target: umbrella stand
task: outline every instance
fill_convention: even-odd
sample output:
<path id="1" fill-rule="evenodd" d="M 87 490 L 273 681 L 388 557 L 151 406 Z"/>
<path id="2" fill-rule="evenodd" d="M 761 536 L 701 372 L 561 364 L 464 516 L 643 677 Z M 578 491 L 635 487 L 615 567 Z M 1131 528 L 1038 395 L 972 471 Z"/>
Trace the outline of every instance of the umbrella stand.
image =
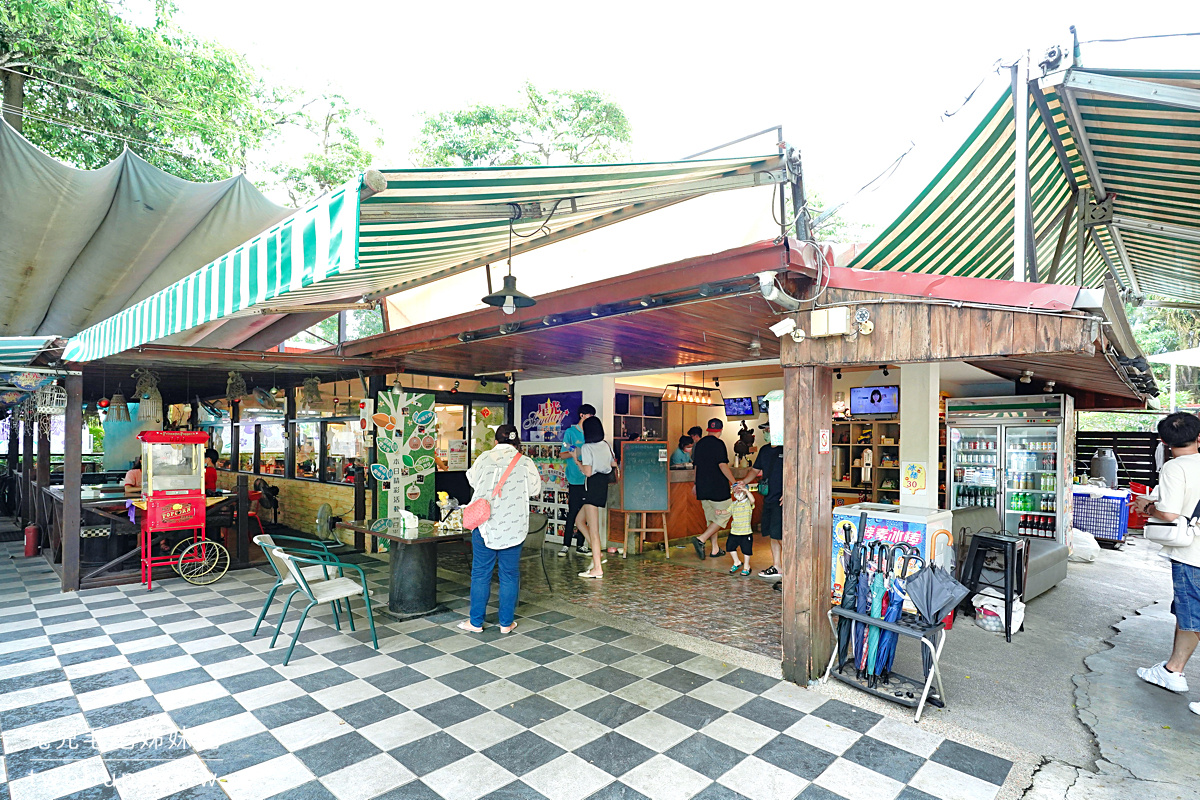
<path id="1" fill-rule="evenodd" d="M 838 659 L 836 651 L 832 654 L 822 681 L 834 678 L 878 697 L 916 710 L 914 721 L 919 722 L 925 705 L 944 707 L 945 696 L 940 673 L 939 662 L 945 639 L 945 631 L 941 623 L 927 624 L 904 618 L 896 622 L 891 622 L 837 606 L 829 611 L 828 617 L 832 632 L 837 636 L 839 621 L 846 619 L 863 627 L 874 626 L 881 630 L 897 634 L 898 641 L 919 640 L 924 655 L 931 663 L 927 675 L 922 679 L 908 677 L 895 672 L 890 673 L 888 686 L 871 686 L 870 676 L 859 677 L 854 674 L 845 674 L 833 668 Z"/>

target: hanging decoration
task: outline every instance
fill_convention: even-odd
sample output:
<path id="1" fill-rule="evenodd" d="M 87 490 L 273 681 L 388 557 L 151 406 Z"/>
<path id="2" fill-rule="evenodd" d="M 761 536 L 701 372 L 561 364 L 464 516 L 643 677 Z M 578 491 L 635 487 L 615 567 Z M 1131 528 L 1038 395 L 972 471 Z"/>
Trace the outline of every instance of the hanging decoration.
<path id="1" fill-rule="evenodd" d="M 231 403 L 237 403 L 249 393 L 243 376 L 238 371 L 229 371 L 228 376 L 226 395 L 226 399 Z"/>
<path id="2" fill-rule="evenodd" d="M 131 421 L 127 402 L 122 392 L 119 390 L 114 394 L 109 402 L 109 408 L 108 419 L 118 422 L 127 422 Z"/>
<path id="3" fill-rule="evenodd" d="M 171 404 L 168 409 L 167 415 L 169 423 L 176 428 L 182 428 L 189 420 L 191 416 L 191 406 L 187 404 Z"/>
<path id="4" fill-rule="evenodd" d="M 55 384 L 49 384 L 38 389 L 35 395 L 38 415 L 45 416 L 66 414 L 67 396 L 65 389 Z"/>
<path id="5" fill-rule="evenodd" d="M 82 413 L 83 417 L 83 421 L 85 425 L 92 424 L 99 424 L 100 422 L 98 405 L 96 401 L 84 404 Z"/>
<path id="6" fill-rule="evenodd" d="M 19 389 L 27 391 L 32 391 L 49 382 L 54 379 L 53 375 L 49 375 L 44 373 L 30 372 L 17 372 L 9 374 L 8 379 L 11 384 Z"/>
<path id="7" fill-rule="evenodd" d="M 310 376 L 303 381 L 301 392 L 301 407 L 307 410 L 313 410 L 323 402 L 323 398 L 320 390 L 320 379 L 314 376 Z"/>
<path id="8" fill-rule="evenodd" d="M 138 421 L 146 421 L 163 422 L 163 409 L 162 398 L 158 388 L 159 378 L 157 374 L 147 368 L 138 368 L 133 375 L 136 381 L 135 394 L 139 402 Z"/>
<path id="9" fill-rule="evenodd" d="M 16 391 L 5 391 L 0 394 L 0 404 L 3 404 L 7 406 L 16 404 L 22 401 L 26 396 L 24 392 Z"/>

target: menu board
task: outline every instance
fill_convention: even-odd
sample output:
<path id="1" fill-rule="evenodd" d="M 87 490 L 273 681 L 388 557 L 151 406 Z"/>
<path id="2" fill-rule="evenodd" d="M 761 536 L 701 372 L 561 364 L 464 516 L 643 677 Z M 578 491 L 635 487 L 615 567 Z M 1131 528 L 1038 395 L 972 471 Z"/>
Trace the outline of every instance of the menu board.
<path id="1" fill-rule="evenodd" d="M 378 482 L 379 512 L 381 516 L 398 517 L 401 510 L 407 510 L 422 518 L 429 518 L 430 506 L 435 496 L 434 474 L 436 469 L 434 457 L 437 440 L 437 419 L 434 410 L 434 395 L 430 393 L 400 392 L 393 391 L 379 393 L 376 413 L 372 418 L 376 425 L 377 462 L 371 466 L 371 472 Z"/>

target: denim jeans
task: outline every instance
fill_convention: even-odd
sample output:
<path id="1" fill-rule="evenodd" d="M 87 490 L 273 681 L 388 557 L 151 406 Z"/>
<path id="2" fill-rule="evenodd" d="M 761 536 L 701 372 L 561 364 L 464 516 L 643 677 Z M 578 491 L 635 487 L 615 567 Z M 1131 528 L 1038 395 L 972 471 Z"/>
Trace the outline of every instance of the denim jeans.
<path id="1" fill-rule="evenodd" d="M 519 563 L 523 542 L 508 548 L 496 550 L 487 547 L 479 530 L 475 529 L 472 534 L 473 559 L 470 592 L 470 624 L 476 627 L 482 627 L 491 592 L 491 580 L 493 569 L 498 566 L 499 580 L 499 625 L 507 627 L 513 624 L 519 589 Z"/>

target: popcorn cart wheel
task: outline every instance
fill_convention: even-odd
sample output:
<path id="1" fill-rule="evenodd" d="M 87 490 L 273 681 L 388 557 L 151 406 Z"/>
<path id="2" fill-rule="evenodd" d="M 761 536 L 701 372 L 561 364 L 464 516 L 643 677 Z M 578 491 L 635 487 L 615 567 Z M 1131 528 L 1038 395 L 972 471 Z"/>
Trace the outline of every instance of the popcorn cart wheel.
<path id="1" fill-rule="evenodd" d="M 207 585 L 219 580 L 228 570 L 230 563 L 230 555 L 223 545 L 206 539 L 189 542 L 182 551 L 173 567 L 184 580 L 195 585 Z"/>

